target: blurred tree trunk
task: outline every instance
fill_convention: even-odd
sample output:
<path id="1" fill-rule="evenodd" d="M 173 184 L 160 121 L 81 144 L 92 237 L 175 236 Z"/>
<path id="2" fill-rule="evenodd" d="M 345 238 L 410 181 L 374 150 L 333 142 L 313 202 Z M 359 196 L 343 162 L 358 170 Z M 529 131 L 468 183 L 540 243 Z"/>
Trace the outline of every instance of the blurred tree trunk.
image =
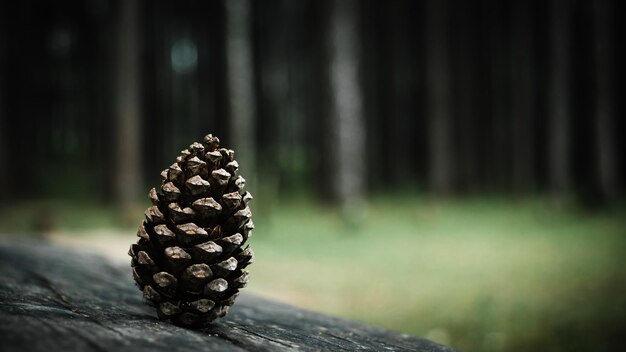
<path id="1" fill-rule="evenodd" d="M 116 120 L 115 131 L 116 129 L 115 188 L 116 200 L 123 210 L 127 209 L 137 202 L 140 191 L 140 172 L 141 168 L 140 147 L 140 90 L 139 57 L 140 50 L 139 19 L 140 14 L 139 7 L 139 0 L 126 0 L 119 3 L 120 11 L 117 24 L 116 71 L 115 110 Z"/>
<path id="2" fill-rule="evenodd" d="M 218 10 L 222 4 L 215 2 L 206 2 L 198 2 L 198 11 L 194 17 L 194 25 L 197 48 L 197 81 L 199 130 L 194 132 L 196 135 L 200 130 L 202 135 L 211 132 L 221 137 L 216 128 L 218 117 L 216 111 L 215 90 L 218 89 L 215 69 L 217 61 L 217 54 L 221 51 L 213 49 L 217 45 L 216 34 L 215 32 L 217 19 L 221 17 Z M 210 14 L 208 21 L 206 14 Z"/>
<path id="3" fill-rule="evenodd" d="M 237 151 L 237 158 L 247 179 L 249 188 L 253 189 L 256 180 L 255 151 L 255 119 L 256 103 L 254 94 L 253 53 L 251 39 L 251 5 L 250 0 L 225 0 L 226 17 L 226 59 L 228 92 L 230 128 L 230 141 L 226 141 L 226 145 L 232 145 L 233 149 Z"/>
<path id="4" fill-rule="evenodd" d="M 551 191 L 556 197 L 562 197 L 570 191 L 571 183 L 571 150 L 570 141 L 571 129 L 570 92 L 569 88 L 570 82 L 569 76 L 570 64 L 569 50 L 570 46 L 570 9 L 568 0 L 551 0 L 550 5 L 550 39 L 549 43 L 551 52 L 549 61 L 550 69 L 549 114 L 549 132 L 548 145 L 549 157 L 548 161 L 549 177 L 549 183 Z"/>
<path id="5" fill-rule="evenodd" d="M 616 144 L 614 139 L 615 115 L 613 97 L 613 78 L 614 72 L 613 51 L 611 46 L 613 42 L 612 21 L 612 12 L 609 1 L 596 1 L 593 3 L 594 9 L 594 41 L 595 75 L 595 134 L 597 159 L 597 174 L 600 196 L 603 201 L 609 201 L 616 198 L 618 192 L 615 148 Z"/>
<path id="6" fill-rule="evenodd" d="M 437 194 L 445 195 L 453 192 L 453 152 L 452 129 L 450 77 L 449 40 L 447 15 L 448 11 L 448 2 L 444 0 L 428 0 L 427 5 L 427 21 L 426 25 L 427 45 L 428 115 L 429 123 L 429 182 L 431 191 Z"/>
<path id="7" fill-rule="evenodd" d="M 258 119 L 259 143 L 265 147 L 261 152 L 265 154 L 263 162 L 259 164 L 259 176 L 264 178 L 264 187 L 270 188 L 272 192 L 279 192 L 284 179 L 287 175 L 284 163 L 284 155 L 290 151 L 287 150 L 289 115 L 288 111 L 289 101 L 289 62 L 287 48 L 287 37 L 290 30 L 286 25 L 287 1 L 276 1 L 276 8 L 270 8 L 266 6 L 259 6 L 259 25 L 255 29 L 258 33 L 259 50 L 257 52 L 259 56 L 259 75 L 260 115 Z"/>
<path id="8" fill-rule="evenodd" d="M 111 63 L 115 57 L 115 36 L 111 36 L 109 32 L 115 20 L 115 12 L 109 8 L 98 10 L 94 23 L 95 27 L 95 36 L 94 61 L 99 69 L 95 70 L 90 67 L 86 69 L 93 72 L 94 87 L 93 91 L 95 103 L 88 106 L 84 109 L 94 109 L 93 115 L 95 119 L 86 121 L 88 133 L 91 140 L 91 148 L 87 153 L 87 159 L 94 155 L 98 155 L 102 157 L 93 159 L 95 166 L 93 172 L 97 180 L 99 199 L 110 202 L 114 200 L 113 182 L 110 181 L 111 171 L 109 166 L 113 164 L 113 156 L 110 150 L 110 142 L 114 137 L 115 131 L 109 126 L 115 109 L 112 105 L 114 88 L 113 74 L 115 68 Z"/>
<path id="9" fill-rule="evenodd" d="M 508 4 L 499 0 L 485 0 L 487 33 L 489 33 L 489 79 L 490 93 L 489 98 L 491 122 L 488 134 L 490 142 L 490 148 L 486 158 L 491 161 L 488 170 L 493 190 L 501 191 L 510 188 L 511 172 L 511 157 L 510 94 L 511 86 L 508 66 L 510 53 L 510 38 L 507 29 L 510 16 L 508 9 Z"/>
<path id="10" fill-rule="evenodd" d="M 340 1 L 336 0 L 331 2 L 330 17 L 330 31 L 328 40 L 329 74 L 331 101 L 331 127 L 330 134 L 334 152 L 327 157 L 333 158 L 333 180 L 332 184 L 334 196 L 343 206 L 351 207 L 359 204 L 363 199 L 366 164 L 365 159 L 365 130 L 362 107 L 362 93 L 359 78 L 359 44 L 357 16 L 359 10 L 357 0 Z"/>
<path id="11" fill-rule="evenodd" d="M 514 1 L 511 8 L 512 12 L 511 64 L 512 92 L 511 111 L 513 130 L 513 187 L 516 192 L 523 193 L 535 190 L 535 179 L 534 175 L 535 167 L 534 149 L 535 145 L 534 131 L 535 125 L 533 87 L 534 68 L 533 61 L 533 26 L 532 5 L 531 1 Z"/>
<path id="12" fill-rule="evenodd" d="M 387 53 L 390 42 L 385 40 L 393 29 L 390 20 L 395 14 L 390 9 L 399 2 L 364 1 L 363 6 L 362 23 L 367 24 L 362 26 L 362 38 L 369 38 L 362 42 L 362 52 L 361 71 L 367 73 L 362 76 L 363 92 L 363 107 L 366 130 L 366 141 L 378 141 L 374 143 L 367 143 L 366 152 L 368 157 L 367 170 L 367 185 L 370 190 L 382 190 L 393 189 L 395 177 L 389 173 L 396 173 L 391 168 L 393 161 L 388 157 L 393 149 L 389 140 L 391 136 L 388 120 L 388 113 L 391 97 L 390 89 L 385 89 L 389 83 L 390 71 L 392 71 L 393 62 Z"/>
<path id="13" fill-rule="evenodd" d="M 5 102 L 5 94 L 6 76 L 5 72 L 7 65 L 6 66 L 7 44 L 7 36 L 8 32 L 6 14 L 6 7 L 4 2 L 0 2 L 0 7 L 0 189 L 3 190 L 0 194 L 0 201 L 4 200 L 9 189 L 8 177 L 9 167 L 7 156 L 8 152 L 8 144 L 6 132 L 7 109 Z"/>
<path id="14" fill-rule="evenodd" d="M 151 52 L 142 59 L 142 87 L 143 99 L 149 103 L 144 105 L 143 114 L 150 117 L 151 127 L 143 130 L 143 150 L 151 150 L 143 155 L 143 165 L 145 172 L 145 180 L 148 185 L 158 184 L 160 180 L 159 172 L 174 158 L 177 149 L 172 149 L 170 144 L 171 139 L 165 137 L 163 132 L 165 123 L 164 115 L 166 110 L 164 105 L 166 100 L 162 94 L 163 88 L 169 86 L 161 80 L 165 71 L 163 60 L 164 54 L 163 37 L 158 30 L 164 27 L 160 22 L 162 3 L 152 2 L 148 3 L 144 2 L 142 7 L 144 19 L 143 23 L 144 29 L 144 47 Z M 153 143 L 157 139 L 160 143 Z M 170 155 L 166 158 L 168 150 Z"/>
<path id="15" fill-rule="evenodd" d="M 382 71 L 381 80 L 373 84 L 382 85 L 379 89 L 383 103 L 383 108 L 378 117 L 381 121 L 380 136 L 384 142 L 385 146 L 373 146 L 384 151 L 382 163 L 377 166 L 384 166 L 383 182 L 388 183 L 387 187 L 398 188 L 406 186 L 415 160 L 412 152 L 416 114 L 414 110 L 416 95 L 415 75 L 416 59 L 413 54 L 410 23 L 414 19 L 407 15 L 411 10 L 411 1 L 392 1 L 383 3 L 383 10 L 385 29 L 382 47 Z"/>
<path id="16" fill-rule="evenodd" d="M 478 93 L 482 91 L 481 81 L 475 77 L 479 74 L 480 60 L 476 58 L 479 53 L 478 27 L 474 22 L 480 17 L 479 5 L 461 1 L 455 5 L 455 23 L 450 26 L 454 28 L 455 45 L 454 64 L 456 71 L 454 88 L 455 94 L 454 114 L 458 121 L 457 136 L 458 144 L 454 150 L 458 155 L 457 178 L 464 191 L 472 191 L 476 189 L 479 183 L 478 176 L 479 161 L 478 157 L 479 140 L 476 136 L 479 131 L 482 116 L 476 113 L 479 100 Z"/>

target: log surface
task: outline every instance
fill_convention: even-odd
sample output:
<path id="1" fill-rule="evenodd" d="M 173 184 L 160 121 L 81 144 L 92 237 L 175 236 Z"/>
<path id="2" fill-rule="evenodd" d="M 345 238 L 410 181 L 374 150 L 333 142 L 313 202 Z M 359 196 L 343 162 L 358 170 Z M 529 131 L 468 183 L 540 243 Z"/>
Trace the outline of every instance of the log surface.
<path id="1" fill-rule="evenodd" d="M 157 319 L 154 309 L 143 304 L 139 290 L 133 285 L 129 267 L 116 265 L 99 256 L 45 244 L 23 243 L 0 241 L 0 351 L 220 351 L 407 351 L 440 352 L 453 350 L 426 340 L 297 308 L 265 299 L 243 292 L 227 316 L 200 330 L 185 329 Z"/>

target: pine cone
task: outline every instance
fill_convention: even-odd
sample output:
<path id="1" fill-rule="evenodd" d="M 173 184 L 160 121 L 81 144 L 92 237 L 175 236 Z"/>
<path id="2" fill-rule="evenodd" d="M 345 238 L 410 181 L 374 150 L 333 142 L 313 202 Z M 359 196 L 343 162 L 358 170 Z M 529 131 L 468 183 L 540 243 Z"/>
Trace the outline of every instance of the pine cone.
<path id="1" fill-rule="evenodd" d="M 209 134 L 204 139 L 203 143 L 193 143 L 178 156 L 175 163 L 161 173 L 163 181 L 159 190 L 152 188 L 148 193 L 153 205 L 146 210 L 145 218 L 137 233 L 139 241 L 131 246 L 129 253 L 135 282 L 142 291 L 145 302 L 156 307 L 159 319 L 170 319 L 173 323 L 186 326 L 199 326 L 225 315 L 248 280 L 248 272 L 244 270 L 253 260 L 253 253 L 249 246 L 242 248 L 254 228 L 248 203 L 252 198 L 249 192 L 243 192 L 245 179 L 237 174 L 238 164 L 234 159 L 234 150 L 221 148 L 219 139 Z"/>

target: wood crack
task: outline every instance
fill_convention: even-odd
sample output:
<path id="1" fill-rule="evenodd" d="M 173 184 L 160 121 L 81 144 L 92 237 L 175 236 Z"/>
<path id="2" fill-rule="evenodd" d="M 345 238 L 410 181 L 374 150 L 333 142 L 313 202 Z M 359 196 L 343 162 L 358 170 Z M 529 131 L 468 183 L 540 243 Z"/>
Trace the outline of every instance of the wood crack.
<path id="1" fill-rule="evenodd" d="M 74 329 L 70 329 L 73 330 L 73 336 L 77 337 L 83 341 L 91 348 L 98 351 L 103 352 L 107 352 L 107 349 L 101 346 L 97 343 L 93 341 L 89 338 L 87 336 L 83 335 L 81 331 Z M 61 336 L 65 332 L 63 329 L 59 329 L 56 325 L 47 320 L 42 318 L 38 320 L 44 325 L 48 327 L 51 331 L 59 333 Z"/>
<path id="2" fill-rule="evenodd" d="M 297 348 L 298 346 L 288 343 L 282 342 L 284 341 L 274 339 L 270 337 L 256 332 L 245 328 L 241 326 L 238 326 L 234 328 L 236 328 L 245 331 L 250 334 L 254 335 L 258 337 L 266 340 L 286 347 L 293 348 Z"/>
<path id="3" fill-rule="evenodd" d="M 29 271 L 30 275 L 40 282 L 46 288 L 52 292 L 58 299 L 60 304 L 70 310 L 74 312 L 77 308 L 72 305 L 64 294 L 57 289 L 48 278 L 39 273 L 33 271 Z"/>
<path id="4" fill-rule="evenodd" d="M 218 331 L 214 332 L 217 337 L 222 339 L 232 344 L 237 347 L 241 348 L 246 351 L 250 351 L 245 344 L 240 341 L 236 339 L 232 338 L 225 333 Z"/>
<path id="5" fill-rule="evenodd" d="M 328 332 L 326 332 L 326 334 L 334 338 L 353 344 L 359 347 L 360 348 L 362 347 L 361 344 L 345 337 L 341 336 Z M 325 341 L 332 344 L 343 348 L 344 347 L 340 345 L 329 341 L 323 340 Z"/>
<path id="6" fill-rule="evenodd" d="M 36 272 L 30 271 L 29 273 L 38 280 L 57 297 L 60 302 L 56 301 L 64 307 L 74 313 L 78 314 L 84 318 L 105 329 L 117 335 L 120 339 L 123 344 L 128 344 L 128 342 L 123 334 L 115 329 L 102 323 L 101 321 L 96 318 L 91 317 L 90 315 L 83 311 L 78 307 L 71 303 L 65 294 L 55 287 L 51 280 L 44 276 Z"/>

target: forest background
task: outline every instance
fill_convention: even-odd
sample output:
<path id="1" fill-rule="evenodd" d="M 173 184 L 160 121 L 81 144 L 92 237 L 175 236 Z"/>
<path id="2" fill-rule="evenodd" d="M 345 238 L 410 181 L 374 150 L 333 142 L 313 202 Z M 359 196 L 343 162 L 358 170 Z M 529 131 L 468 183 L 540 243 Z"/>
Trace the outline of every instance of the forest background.
<path id="1" fill-rule="evenodd" d="M 209 132 L 219 136 L 226 146 L 234 148 L 249 190 L 254 194 L 255 236 L 251 240 L 257 252 L 250 290 L 283 301 L 425 337 L 468 351 L 527 351 L 616 350 L 626 329 L 626 284 L 623 273 L 626 234 L 624 129 L 622 87 L 625 78 L 622 1 L 553 0 L 547 1 L 455 0 L 149 1 L 133 0 L 45 1 L 0 1 L 0 232 L 40 238 L 99 252 L 122 261 L 148 202 L 146 193 L 182 149 Z"/>

